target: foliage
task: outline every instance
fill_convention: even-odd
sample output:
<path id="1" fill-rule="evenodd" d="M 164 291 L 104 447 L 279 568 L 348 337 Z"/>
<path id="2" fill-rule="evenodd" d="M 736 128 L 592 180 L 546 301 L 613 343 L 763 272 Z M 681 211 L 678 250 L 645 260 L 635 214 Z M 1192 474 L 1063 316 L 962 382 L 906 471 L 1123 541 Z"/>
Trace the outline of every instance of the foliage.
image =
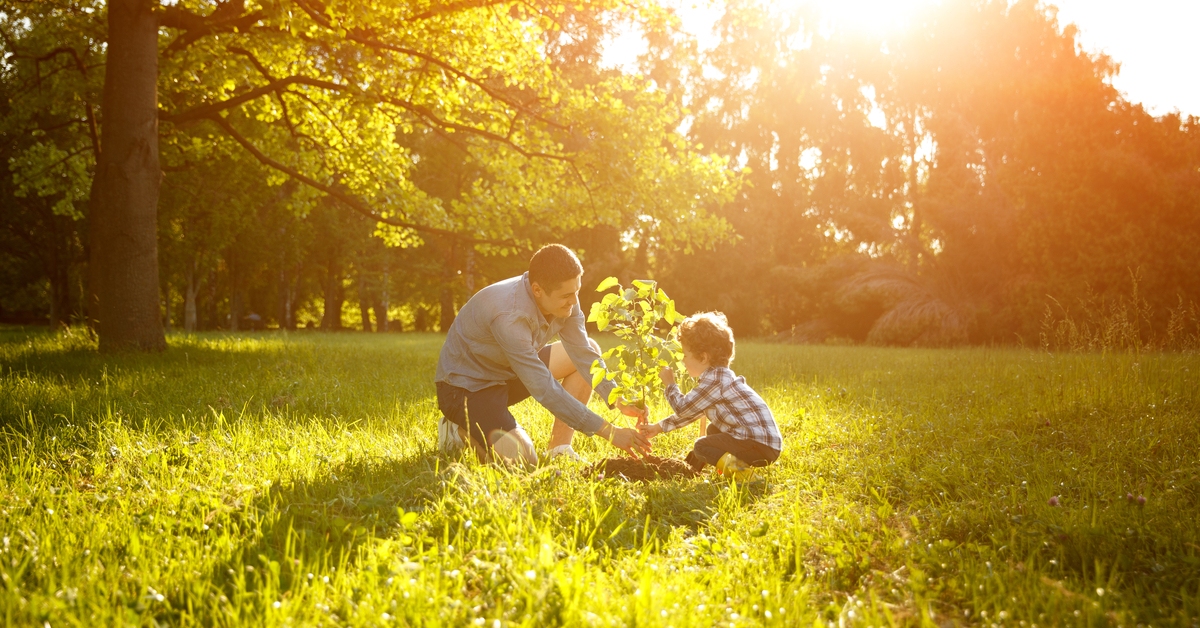
<path id="1" fill-rule="evenodd" d="M 1200 543 L 1200 480 L 1196 356 L 1175 354 L 1050 355 L 1034 351 L 966 349 L 941 351 L 786 346 L 739 342 L 739 370 L 773 408 L 786 440 L 783 455 L 758 485 L 733 487 L 711 478 L 638 484 L 586 475 L 583 466 L 559 460 L 526 474 L 431 453 L 436 415 L 430 384 L 440 342 L 439 336 L 169 334 L 170 350 L 155 356 L 96 356 L 86 335 L 0 332 L 0 434 L 6 453 L 0 467 L 0 506 L 7 543 L 0 542 L 0 612 L 14 624 L 328 625 L 445 624 L 687 626 L 942 623 L 1189 625 L 1197 620 L 1195 544 Z M 532 402 L 513 409 L 536 443 L 546 443 L 554 417 Z M 687 451 L 695 434 L 670 433 L 654 440 L 657 455 L 679 458 Z M 593 462 L 615 454 L 602 439 L 576 439 L 576 448 Z"/>
<path id="2" fill-rule="evenodd" d="M 721 210 L 742 240 L 691 256 L 665 251 L 655 270 L 683 307 L 723 309 L 740 335 L 779 332 L 820 322 L 825 308 L 847 284 L 829 281 L 818 290 L 805 275 L 840 274 L 846 255 L 900 268 L 916 299 L 922 291 L 935 293 L 942 304 L 905 318 L 946 322 L 939 336 L 976 342 L 1034 341 L 1048 293 L 1066 304 L 1084 297 L 1085 284 L 1108 299 L 1116 299 L 1129 268 L 1143 268 L 1143 295 L 1157 312 L 1151 324 L 1161 335 L 1177 298 L 1200 299 L 1200 281 L 1191 269 L 1200 264 L 1200 222 L 1194 209 L 1200 193 L 1200 134 L 1197 120 L 1171 115 L 1154 118 L 1116 92 L 1111 83 L 1117 60 L 1084 51 L 1073 26 L 1058 22 L 1048 4 L 965 0 L 929 5 L 911 22 L 921 27 L 896 30 L 882 39 L 822 28 L 819 18 L 806 10 L 774 3 L 739 0 L 727 2 L 718 26 L 721 43 L 698 64 L 716 71 L 692 72 L 687 91 L 697 101 L 692 137 L 726 155 L 744 159 L 751 172 L 737 200 Z M 903 345 L 912 333 L 893 335 Z"/>
<path id="3" fill-rule="evenodd" d="M 603 352 L 603 364 L 598 359 L 591 367 L 593 389 L 606 377 L 615 383 L 607 401 L 611 404 L 620 399 L 643 408 L 653 399 L 661 399 L 663 395 L 658 374 L 661 368 L 668 366 L 678 367 L 683 356 L 676 324 L 686 318 L 677 312 L 673 301 L 652 280 L 634 280 L 629 288 L 622 287 L 616 277 L 608 277 L 598 285 L 596 291 L 600 293 L 616 287 L 616 292 L 608 294 L 592 305 L 587 321 L 595 323 L 599 331 L 611 331 L 623 343 Z"/>

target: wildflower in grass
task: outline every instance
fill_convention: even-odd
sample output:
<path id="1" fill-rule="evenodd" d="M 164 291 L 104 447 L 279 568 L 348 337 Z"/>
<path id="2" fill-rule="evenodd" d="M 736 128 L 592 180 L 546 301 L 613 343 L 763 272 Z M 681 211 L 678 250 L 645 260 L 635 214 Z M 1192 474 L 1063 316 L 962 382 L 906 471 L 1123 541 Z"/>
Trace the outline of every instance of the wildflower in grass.
<path id="1" fill-rule="evenodd" d="M 1140 507 L 1145 505 L 1147 500 L 1144 496 L 1140 495 L 1136 498 L 1137 503 Z"/>
<path id="2" fill-rule="evenodd" d="M 1048 499 L 1048 504 L 1053 507 L 1057 507 L 1061 504 L 1058 496 L 1053 496 Z"/>

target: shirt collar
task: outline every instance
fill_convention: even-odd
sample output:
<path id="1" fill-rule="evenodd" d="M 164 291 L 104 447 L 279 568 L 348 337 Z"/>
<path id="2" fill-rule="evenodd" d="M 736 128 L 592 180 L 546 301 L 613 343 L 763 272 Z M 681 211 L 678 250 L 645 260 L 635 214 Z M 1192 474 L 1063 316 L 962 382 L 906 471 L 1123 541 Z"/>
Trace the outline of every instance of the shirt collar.
<path id="1" fill-rule="evenodd" d="M 531 283 L 528 276 L 528 271 L 522 274 L 521 283 L 527 296 L 531 311 L 540 326 L 545 327 L 549 325 L 549 323 L 538 307 L 532 291 Z"/>

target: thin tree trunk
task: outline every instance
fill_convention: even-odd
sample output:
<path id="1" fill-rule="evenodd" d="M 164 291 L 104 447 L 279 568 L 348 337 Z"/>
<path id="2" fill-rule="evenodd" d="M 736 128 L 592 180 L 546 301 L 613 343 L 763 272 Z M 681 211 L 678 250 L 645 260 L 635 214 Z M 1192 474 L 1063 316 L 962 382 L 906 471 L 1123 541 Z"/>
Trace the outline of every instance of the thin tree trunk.
<path id="1" fill-rule="evenodd" d="M 280 328 L 286 330 L 290 329 L 291 291 L 290 282 L 288 281 L 286 267 L 281 259 L 278 280 L 279 302 L 278 318 Z"/>
<path id="2" fill-rule="evenodd" d="M 388 294 L 388 287 L 389 277 L 388 268 L 385 261 L 384 269 L 382 275 L 382 282 L 380 294 L 380 299 L 377 303 L 375 312 L 377 324 L 377 331 L 381 332 L 385 332 L 389 331 L 389 326 L 388 313 L 389 309 Z"/>
<path id="3" fill-rule="evenodd" d="M 467 293 L 466 298 L 469 299 L 475 293 L 475 251 L 473 247 L 467 250 L 466 257 L 466 262 L 465 277 Z"/>
<path id="4" fill-rule="evenodd" d="M 444 268 L 442 288 L 440 294 L 440 307 L 439 330 L 444 333 L 448 331 L 455 318 L 455 300 L 452 285 L 455 275 L 456 258 L 457 248 L 455 243 L 451 243 Z"/>
<path id="5" fill-rule="evenodd" d="M 235 251 L 231 251 L 228 260 L 230 288 L 230 314 L 229 331 L 240 331 L 240 321 L 242 314 L 242 296 L 240 288 L 240 265 Z"/>
<path id="6" fill-rule="evenodd" d="M 343 281 L 340 265 L 332 264 L 328 267 L 326 279 L 324 283 L 324 309 L 321 327 L 323 331 L 341 330 L 341 313 L 342 305 L 345 299 Z"/>
<path id="7" fill-rule="evenodd" d="M 444 285 L 440 294 L 440 307 L 439 330 L 444 333 L 448 331 L 455 319 L 455 301 L 453 291 L 448 285 Z"/>
<path id="8" fill-rule="evenodd" d="M 99 310 L 99 347 L 102 353 L 124 349 L 163 350 L 166 346 L 160 306 L 156 216 L 161 174 L 157 138 L 158 19 L 154 12 L 157 0 L 110 0 L 107 5 L 108 37 L 102 105 L 101 147 L 93 183 L 89 222 Z"/>
<path id="9" fill-rule="evenodd" d="M 184 320 L 184 331 L 190 333 L 196 331 L 197 323 L 197 310 L 196 301 L 198 289 L 198 284 L 196 280 L 196 263 L 194 259 L 190 259 L 186 266 L 185 273 L 186 285 L 185 289 Z"/>
<path id="10" fill-rule="evenodd" d="M 372 323 L 370 313 L 370 304 L 366 297 L 360 295 L 359 304 L 362 331 L 369 332 L 373 331 Z"/>
<path id="11" fill-rule="evenodd" d="M 369 281 L 366 280 L 363 271 L 359 270 L 356 279 L 360 313 L 363 332 L 369 332 L 373 331 L 370 315 L 371 299 Z"/>
<path id="12" fill-rule="evenodd" d="M 161 287 L 163 298 L 163 307 L 162 305 L 164 331 L 168 333 L 172 331 L 172 292 L 170 282 Z"/>
<path id="13" fill-rule="evenodd" d="M 50 288 L 50 325 L 53 330 L 69 326 L 71 310 L 71 294 L 70 279 L 67 265 L 61 260 L 56 260 L 52 267 L 48 269 Z"/>

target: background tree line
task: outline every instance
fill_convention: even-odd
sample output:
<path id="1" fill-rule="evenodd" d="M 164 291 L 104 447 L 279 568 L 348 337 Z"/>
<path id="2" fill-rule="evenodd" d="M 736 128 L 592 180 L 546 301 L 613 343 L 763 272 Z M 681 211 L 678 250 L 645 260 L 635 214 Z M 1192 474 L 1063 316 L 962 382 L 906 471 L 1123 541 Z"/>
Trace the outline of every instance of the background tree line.
<path id="1" fill-rule="evenodd" d="M 811 11 L 742 0 L 726 1 L 715 49 L 703 51 L 670 12 L 655 6 L 456 3 L 196 2 L 147 8 L 157 18 L 160 190 L 156 213 L 158 301 L 163 325 L 188 329 L 296 328 L 444 329 L 472 291 L 522 270 L 529 252 L 543 241 L 563 241 L 580 249 L 590 276 L 657 277 L 685 311 L 721 308 L 741 335 L 816 341 L 835 339 L 906 345 L 1036 341 L 1049 304 L 1068 308 L 1127 295 L 1134 275 L 1148 333 L 1161 333 L 1200 296 L 1200 133 L 1197 118 L 1153 117 L 1110 87 L 1115 60 L 1086 53 L 1049 8 L 1030 2 L 953 1 L 928 9 L 907 32 L 879 38 L 825 28 Z M 105 123 L 106 4 L 57 0 L 4 6 L 0 155 L 0 318 L 58 324 L 88 320 L 95 307 L 95 181 Z M 599 68 L 604 39 L 633 24 L 650 43 L 638 76 Z"/>

